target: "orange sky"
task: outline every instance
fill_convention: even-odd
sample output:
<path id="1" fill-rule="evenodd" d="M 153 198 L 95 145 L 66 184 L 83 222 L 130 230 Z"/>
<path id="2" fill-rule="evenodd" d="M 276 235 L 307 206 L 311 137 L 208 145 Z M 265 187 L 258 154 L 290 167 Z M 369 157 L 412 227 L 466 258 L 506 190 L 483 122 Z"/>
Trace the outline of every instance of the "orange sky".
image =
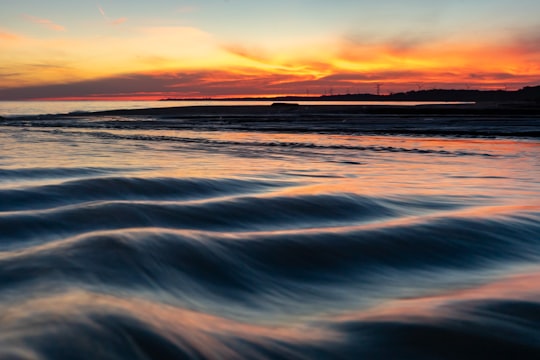
<path id="1" fill-rule="evenodd" d="M 540 83 L 540 22 L 534 14 L 540 13 L 538 2 L 522 1 L 520 9 L 505 1 L 472 1 L 466 4 L 443 5 L 417 0 L 406 5 L 392 0 L 385 5 L 367 5 L 343 0 L 329 3 L 300 0 L 288 3 L 290 8 L 283 8 L 284 2 L 277 1 L 271 6 L 240 1 L 225 1 L 186 2 L 180 7 L 176 1 L 156 1 L 151 5 L 109 0 L 97 5 L 91 1 L 82 1 L 77 7 L 61 6 L 62 1 L 41 2 L 26 0 L 3 6 L 0 23 L 0 100 L 65 98 L 82 99 L 192 97 L 255 96 L 355 93 L 375 93 L 376 84 L 382 84 L 382 93 L 434 88 L 516 89 Z"/>

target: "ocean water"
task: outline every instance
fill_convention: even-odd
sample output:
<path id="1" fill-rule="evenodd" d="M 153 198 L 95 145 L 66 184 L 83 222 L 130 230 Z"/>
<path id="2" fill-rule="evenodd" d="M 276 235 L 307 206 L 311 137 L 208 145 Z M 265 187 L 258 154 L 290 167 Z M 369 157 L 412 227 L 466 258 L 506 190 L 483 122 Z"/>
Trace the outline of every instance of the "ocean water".
<path id="1" fill-rule="evenodd" d="M 266 106 L 276 102 L 272 100 L 264 101 L 254 101 L 229 100 L 225 101 L 215 100 L 194 100 L 192 101 L 0 101 L 0 116 L 9 117 L 13 117 L 29 115 L 39 115 L 62 114 L 82 112 L 90 112 L 125 109 L 165 108 L 175 106 L 183 107 L 194 106 L 214 106 L 218 105 L 227 106 L 258 105 Z M 309 105 L 395 105 L 410 106 L 428 104 L 458 104 L 461 102 L 425 102 L 403 101 L 387 101 L 383 102 L 377 101 L 294 101 L 293 103 Z"/>
<path id="2" fill-rule="evenodd" d="M 131 116 L 3 119 L 0 123 L 0 359 L 446 359 L 489 358 L 540 359 L 540 143 L 539 138 L 510 135 L 480 136 L 476 131 L 467 136 L 465 124 L 458 136 L 419 131 L 406 134 L 369 133 L 340 127 L 338 132 L 314 130 L 308 126 L 288 132 L 258 127 L 238 129 L 220 120 L 216 128 L 173 126 L 183 120 Z M 426 119 L 404 119 L 410 123 Z"/>

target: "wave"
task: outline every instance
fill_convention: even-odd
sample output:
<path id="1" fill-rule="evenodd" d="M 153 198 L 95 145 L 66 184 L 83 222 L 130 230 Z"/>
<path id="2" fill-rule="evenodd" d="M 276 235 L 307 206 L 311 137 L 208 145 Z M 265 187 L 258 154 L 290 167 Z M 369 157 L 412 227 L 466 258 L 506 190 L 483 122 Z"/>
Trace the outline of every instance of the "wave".
<path id="1" fill-rule="evenodd" d="M 256 326 L 164 305 L 159 305 L 135 299 L 111 298 L 110 296 L 84 293 L 74 293 L 59 297 L 48 297 L 38 302 L 31 302 L 18 307 L 20 311 L 35 305 L 50 312 L 29 318 L 23 310 L 11 315 L 5 325 L 6 329 L 16 332 L 33 346 L 26 350 L 20 350 L 19 343 L 0 339 L 2 358 L 55 358 L 61 355 L 68 358 L 91 359 L 97 355 L 104 359 L 183 359 L 202 358 L 207 359 L 236 358 L 303 359 L 353 359 L 358 357 L 383 358 L 393 357 L 427 359 L 433 358 L 450 359 L 472 359 L 485 356 L 533 359 L 539 355 L 537 322 L 538 304 L 525 301 L 480 301 L 455 304 L 452 311 L 457 321 L 444 316 L 435 319 L 350 321 L 343 323 L 328 321 L 317 324 L 325 330 L 311 330 L 309 325 L 284 327 Z M 486 322 L 495 331 L 487 332 L 485 327 Z M 146 309 L 142 313 L 135 309 Z"/>
<path id="2" fill-rule="evenodd" d="M 518 353 L 525 358 L 533 358 L 539 354 L 537 323 L 538 301 L 512 300 L 516 292 L 509 294 L 493 285 L 502 300 L 493 300 L 485 289 L 486 296 L 451 291 L 454 276 L 475 274 L 477 285 L 495 276 L 488 271 L 506 262 L 538 262 L 540 245 L 532 236 L 540 231 L 537 214 L 506 218 L 497 222 L 484 219 L 456 219 L 451 223 L 446 219 L 411 225 L 349 231 L 318 231 L 312 234 L 299 232 L 280 235 L 196 233 L 163 229 L 134 229 L 89 233 L 3 255 L 0 259 L 0 292 L 12 291 L 11 301 L 3 301 L 3 335 L 0 339 L 2 357 L 29 358 L 83 357 L 112 359 L 221 358 L 226 354 L 232 358 L 355 358 L 359 357 L 472 358 L 485 354 L 509 356 Z M 381 296 L 394 292 L 405 298 L 410 291 L 416 297 L 379 312 L 376 305 Z M 278 325 L 257 321 L 257 313 L 273 314 L 277 309 L 288 309 L 275 314 L 296 320 Z M 307 315 L 330 305 L 339 315 L 312 319 Z M 445 283 L 449 293 L 430 300 L 430 290 L 435 283 Z M 531 291 L 530 282 L 539 278 L 508 280 Z M 252 308 L 252 315 L 239 314 L 233 309 Z M 447 235 L 457 228 L 463 229 L 459 234 Z M 365 304 L 357 310 L 359 295 Z"/>
<path id="3" fill-rule="evenodd" d="M 49 179 L 88 176 L 105 175 L 119 170 L 118 169 L 108 168 L 28 168 L 22 169 L 0 169 L 0 181 L 13 180 L 24 180 L 26 181 L 34 179 Z"/>
<path id="4" fill-rule="evenodd" d="M 285 327 L 254 325 L 136 299 L 116 298 L 107 295 L 78 292 L 59 296 L 50 296 L 38 301 L 32 301 L 18 306 L 17 312 L 11 312 L 3 327 L 10 333 L 15 333 L 32 345 L 22 351 L 18 340 L 0 338 L 2 358 L 33 358 L 52 359 L 60 356 L 68 358 L 91 359 L 97 355 L 103 359 L 219 359 L 223 358 L 314 359 L 352 359 L 360 357 L 378 358 L 453 359 L 475 359 L 479 357 L 510 358 L 536 359 L 539 353 L 538 341 L 540 334 L 536 327 L 539 305 L 533 302 L 508 300 L 465 302 L 455 304 L 441 316 L 428 319 L 390 319 L 340 322 L 328 320 L 316 324 L 322 330 L 315 330 L 307 323 Z M 30 318 L 27 311 L 32 305 L 44 310 Z M 486 331 L 485 324 L 497 331 Z"/>
<path id="5" fill-rule="evenodd" d="M 293 219 L 302 218 L 303 203 L 284 214 L 270 218 L 264 216 L 265 211 L 239 213 L 227 208 L 207 208 L 203 211 L 169 211 L 160 208 L 157 213 L 148 214 L 148 208 L 132 210 L 127 207 L 106 212 L 101 209 L 92 213 L 62 214 L 42 218 L 2 217 L 1 229 L 7 243 L 17 238 L 17 248 L 0 254 L 0 277 L 2 286 L 13 286 L 14 281 L 49 281 L 47 269 L 56 269 L 52 275 L 66 277 L 64 283 L 79 282 L 115 288 L 147 283 L 169 289 L 179 286 L 179 292 L 187 282 L 198 288 L 207 287 L 216 296 L 233 294 L 236 298 L 244 296 L 243 292 L 267 296 L 269 289 L 294 292 L 296 296 L 309 297 L 311 289 L 308 285 L 318 286 L 317 297 L 324 297 L 324 287 L 349 287 L 350 291 L 385 275 L 385 287 L 398 286 L 389 277 L 413 276 L 417 272 L 431 271 L 443 274 L 500 267 L 505 263 L 535 263 L 540 257 L 540 244 L 535 236 L 540 232 L 539 211 L 514 211 L 509 216 L 504 210 L 495 218 L 472 217 L 458 214 L 383 221 L 379 210 L 364 211 L 350 219 L 333 220 L 310 214 L 311 231 L 302 230 L 302 220 L 297 220 L 292 230 L 285 230 Z M 371 217 L 378 221 L 360 225 Z M 30 242 L 21 248 L 23 238 Z M 56 237 L 44 242 L 51 233 Z M 243 219 L 231 225 L 232 219 Z"/>
<path id="6" fill-rule="evenodd" d="M 530 139 L 472 139 L 368 136 L 342 135 L 337 131 L 321 136 L 323 121 L 309 134 L 276 133 L 270 120 L 265 131 L 252 130 L 248 114 L 241 120 L 242 131 L 200 132 L 177 130 L 202 119 L 93 118 L 81 117 L 2 120 L 0 169 L 0 358 L 13 359 L 282 359 L 355 359 L 359 358 L 464 359 L 491 357 L 535 359 L 540 357 L 540 267 L 540 219 L 537 142 Z M 208 122 L 209 129 L 221 121 L 228 130 L 238 125 L 228 117 Z M 156 131 L 152 127 L 155 123 L 170 130 Z"/>
<path id="7" fill-rule="evenodd" d="M 141 112 L 137 115 L 91 114 L 51 115 L 27 116 L 3 119 L 1 125 L 7 127 L 72 128 L 130 130 L 185 130 L 208 131 L 250 131 L 280 133 L 358 134 L 364 134 L 430 136 L 440 136 L 478 138 L 512 137 L 519 138 L 538 138 L 540 134 L 537 127 L 537 120 L 536 116 L 486 115 L 431 115 L 421 114 L 409 115 L 397 114 L 393 115 L 338 112 L 333 113 L 323 110 L 324 106 L 313 112 L 273 113 L 243 111 L 226 114 L 223 108 L 217 111 L 210 107 L 199 111 L 191 109 L 194 113 L 189 112 L 169 115 L 161 115 L 155 111 Z"/>
<path id="8" fill-rule="evenodd" d="M 28 186 L 24 188 L 0 190 L 0 196 L 4 200 L 0 205 L 0 211 L 33 210 L 98 201 L 117 200 L 185 200 L 200 199 L 217 195 L 222 196 L 243 193 L 260 192 L 274 188 L 291 185 L 289 182 L 229 179 L 195 179 L 153 178 L 119 177 L 108 176 L 99 178 L 89 177 L 41 186 Z M 51 170 L 53 174 L 61 173 L 65 177 L 71 171 L 59 170 Z M 27 172 L 33 175 L 41 175 L 42 172 L 34 169 Z M 87 175 L 92 172 L 83 172 L 79 175 Z"/>
<path id="9" fill-rule="evenodd" d="M 192 148 L 195 145 L 199 145 L 201 149 L 211 150 L 216 147 L 223 148 L 239 147 L 254 148 L 282 148 L 286 150 L 297 149 L 309 151 L 321 150 L 344 151 L 404 153 L 451 156 L 474 156 L 489 157 L 494 155 L 486 152 L 481 153 L 463 150 L 450 151 L 445 149 L 413 148 L 374 145 L 368 146 L 336 144 L 318 144 L 310 142 L 266 141 L 268 142 L 241 140 L 243 141 L 225 140 L 218 140 L 205 137 L 188 137 L 159 135 L 137 134 L 121 134 L 103 131 L 93 131 L 77 132 L 54 129 L 53 133 L 72 137 L 89 136 L 102 139 L 115 140 L 130 140 L 148 142 L 170 142 L 184 144 Z"/>
<path id="10" fill-rule="evenodd" d="M 80 231 L 110 230 L 135 227 L 160 227 L 196 230 L 227 231 L 278 230 L 299 228 L 303 229 L 352 225 L 409 216 L 453 210 L 463 207 L 458 197 L 446 197 L 382 198 L 343 193 L 289 196 L 271 192 L 296 184 L 286 181 L 237 180 L 229 179 L 123 179 L 114 177 L 70 181 L 60 184 L 1 191 L 3 202 L 0 208 L 0 231 L 4 237 L 3 247 L 37 238 L 43 241 L 49 237 L 70 236 Z"/>

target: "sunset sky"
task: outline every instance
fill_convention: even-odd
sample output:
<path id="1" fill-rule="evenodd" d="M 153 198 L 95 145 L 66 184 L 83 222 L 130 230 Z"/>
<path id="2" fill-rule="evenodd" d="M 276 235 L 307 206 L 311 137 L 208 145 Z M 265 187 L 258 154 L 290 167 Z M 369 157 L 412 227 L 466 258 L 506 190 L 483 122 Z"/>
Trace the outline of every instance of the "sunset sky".
<path id="1" fill-rule="evenodd" d="M 157 99 L 167 97 L 270 96 L 290 94 L 309 95 L 348 93 L 374 93 L 378 83 L 383 93 L 432 88 L 514 89 L 529 85 L 540 85 L 540 0 L 469 0 L 465 1 L 401 0 L 277 0 L 271 1 L 239 0 L 161 0 L 145 1 L 123 0 L 0 0 L 0 100 L 37 99 Z"/>

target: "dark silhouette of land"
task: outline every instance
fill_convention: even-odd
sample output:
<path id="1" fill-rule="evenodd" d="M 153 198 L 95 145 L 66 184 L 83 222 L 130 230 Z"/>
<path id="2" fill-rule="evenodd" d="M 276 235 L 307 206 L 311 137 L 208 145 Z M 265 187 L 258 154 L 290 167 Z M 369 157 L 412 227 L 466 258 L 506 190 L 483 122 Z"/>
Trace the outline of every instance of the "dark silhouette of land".
<path id="1" fill-rule="evenodd" d="M 389 95 L 356 94 L 313 97 L 290 97 L 229 99 L 209 105 L 179 106 L 139 109 L 125 109 L 102 111 L 89 113 L 79 112 L 61 115 L 47 115 L 1 119 L 3 125 L 19 126 L 29 121 L 40 126 L 68 126 L 79 117 L 86 119 L 90 116 L 96 118 L 94 125 L 98 127 L 124 127 L 124 121 L 110 118 L 128 116 L 136 120 L 139 128 L 187 130 L 247 130 L 289 132 L 359 133 L 372 134 L 396 134 L 491 137 L 498 136 L 529 137 L 540 138 L 540 86 L 524 88 L 516 91 L 436 90 L 414 91 Z M 354 103 L 348 104 L 324 104 L 324 101 L 391 101 L 436 102 L 411 106 L 407 104 L 390 104 L 367 105 Z M 227 100 L 257 100 L 274 101 L 273 106 L 253 104 L 234 105 Z M 319 103 L 294 103 L 311 100 Z M 175 99 L 179 101 L 190 99 Z"/>
<path id="2" fill-rule="evenodd" d="M 410 106 L 404 105 L 365 105 L 301 104 L 282 102 L 273 105 L 237 105 L 222 103 L 218 105 L 178 106 L 164 108 L 120 110 L 113 110 L 90 113 L 75 113 L 62 116 L 40 116 L 32 120 L 40 126 L 56 126 L 60 123 L 64 126 L 68 126 L 79 117 L 86 119 L 90 116 L 95 117 L 94 126 L 112 128 L 125 126 L 124 115 L 134 119 L 139 128 L 202 131 L 256 131 L 302 133 L 377 134 L 482 137 L 493 137 L 502 136 L 540 138 L 540 103 L 504 102 L 430 104 Z"/>
<path id="3" fill-rule="evenodd" d="M 507 102 L 521 102 L 540 103 L 540 86 L 526 87 L 516 91 L 494 90 L 489 91 L 483 90 L 450 90 L 438 89 L 414 91 L 396 93 L 387 95 L 365 94 L 347 94 L 333 95 L 311 96 L 290 96 L 272 97 L 268 98 L 260 97 L 228 98 L 224 99 L 205 99 L 205 100 L 228 101 L 316 101 L 423 101 L 446 102 L 498 102 L 502 103 Z M 161 101 L 185 101 L 202 100 L 194 98 L 168 98 Z"/>
<path id="4" fill-rule="evenodd" d="M 440 90 L 417 91 L 383 96 L 371 95 L 339 95 L 308 98 L 304 97 L 282 97 L 262 100 L 274 100 L 273 106 L 254 104 L 236 105 L 225 100 L 209 105 L 179 106 L 139 109 L 120 109 L 87 113 L 81 112 L 59 115 L 43 115 L 1 119 L 3 126 L 27 126 L 30 121 L 33 126 L 72 126 L 80 118 L 87 122 L 88 117 L 96 117 L 92 124 L 98 128 L 125 128 L 124 116 L 128 116 L 140 128 L 174 130 L 233 131 L 254 130 L 261 131 L 303 133 L 307 132 L 326 133 L 382 134 L 481 137 L 509 136 L 514 137 L 540 138 L 540 86 L 526 88 L 516 91 Z M 390 103 L 377 105 L 324 103 L 324 101 L 354 101 L 371 100 L 382 101 L 381 99 L 396 101 L 432 101 L 437 102 L 415 105 Z M 294 103 L 309 100 L 320 101 L 317 103 Z"/>

